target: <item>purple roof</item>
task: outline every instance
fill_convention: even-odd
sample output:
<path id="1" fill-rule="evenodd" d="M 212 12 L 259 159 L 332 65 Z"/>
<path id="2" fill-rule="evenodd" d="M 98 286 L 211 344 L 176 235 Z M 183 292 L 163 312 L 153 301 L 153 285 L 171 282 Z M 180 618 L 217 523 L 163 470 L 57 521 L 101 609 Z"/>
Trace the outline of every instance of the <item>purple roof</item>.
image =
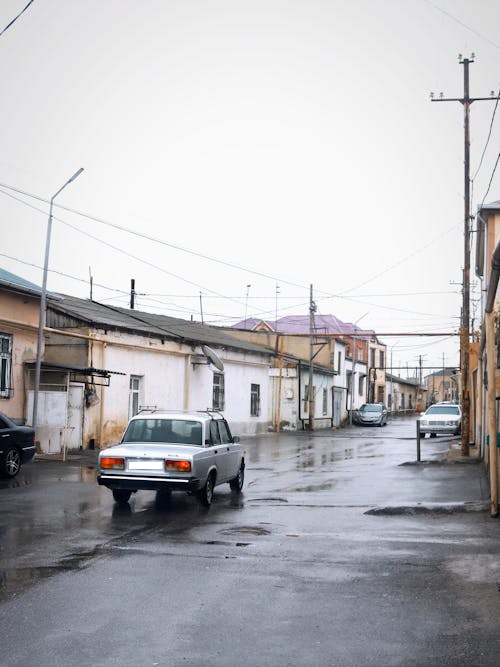
<path id="1" fill-rule="evenodd" d="M 264 321 L 274 330 L 280 333 L 295 334 L 310 334 L 310 320 L 309 315 L 290 315 L 278 319 L 277 321 L 265 320 L 260 320 L 256 318 L 249 318 L 232 326 L 235 328 L 252 330 L 260 323 Z M 367 330 L 359 328 L 355 324 L 343 322 L 335 316 L 331 315 L 317 315 L 314 317 L 315 333 L 333 334 L 374 333 L 372 330 Z"/>

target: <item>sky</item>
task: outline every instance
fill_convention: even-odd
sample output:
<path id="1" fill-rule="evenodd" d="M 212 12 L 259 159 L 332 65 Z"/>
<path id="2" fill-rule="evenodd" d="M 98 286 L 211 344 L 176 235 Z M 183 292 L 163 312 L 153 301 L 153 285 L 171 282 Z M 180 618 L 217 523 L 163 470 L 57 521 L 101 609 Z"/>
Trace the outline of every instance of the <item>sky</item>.
<path id="1" fill-rule="evenodd" d="M 0 175 L 1 267 L 40 285 L 42 280 L 50 199 L 81 166 L 85 170 L 54 199 L 47 289 L 89 299 L 108 304 L 128 306 L 131 280 L 135 280 L 136 308 L 223 326 L 251 317 L 274 320 L 276 316 L 308 314 L 311 288 L 317 311 L 375 331 L 386 345 L 391 366 L 434 368 L 458 364 L 460 308 L 463 259 L 464 182 L 463 109 L 459 102 L 432 103 L 429 94 L 462 97 L 464 72 L 458 56 L 475 58 L 470 67 L 471 96 L 494 98 L 471 105 L 471 151 L 472 207 L 500 199 L 500 169 L 494 171 L 500 145 L 500 120 L 495 114 L 500 82 L 500 3 L 494 0 L 114 0 L 36 0 L 5 30 L 29 0 L 3 0 L 0 6 L 0 76 L 2 81 Z M 479 322 L 481 290 L 473 283 L 470 316 Z M 386 336 L 382 334 L 440 333 L 444 336 Z"/>

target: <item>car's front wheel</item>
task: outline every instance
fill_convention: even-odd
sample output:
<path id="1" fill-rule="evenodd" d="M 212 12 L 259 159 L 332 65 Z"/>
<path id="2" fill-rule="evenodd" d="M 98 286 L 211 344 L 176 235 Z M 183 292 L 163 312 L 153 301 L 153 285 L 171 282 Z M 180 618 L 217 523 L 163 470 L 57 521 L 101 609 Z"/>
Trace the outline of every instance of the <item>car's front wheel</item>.
<path id="1" fill-rule="evenodd" d="M 9 447 L 6 452 L 4 458 L 1 473 L 2 471 L 2 475 L 8 478 L 12 478 L 16 476 L 20 469 L 21 465 L 21 455 L 19 451 L 16 447 Z"/>
<path id="2" fill-rule="evenodd" d="M 126 504 L 129 500 L 132 492 L 130 490 L 122 489 L 113 489 L 112 491 L 113 497 L 116 502 Z"/>
<path id="3" fill-rule="evenodd" d="M 238 475 L 232 480 L 229 483 L 231 490 L 237 493 L 240 493 L 243 487 L 244 481 L 244 463 L 242 462 L 238 472 Z"/>
<path id="4" fill-rule="evenodd" d="M 214 488 L 215 484 L 215 477 L 214 473 L 210 473 L 203 487 L 198 492 L 198 499 L 203 506 L 208 507 L 212 504 Z"/>

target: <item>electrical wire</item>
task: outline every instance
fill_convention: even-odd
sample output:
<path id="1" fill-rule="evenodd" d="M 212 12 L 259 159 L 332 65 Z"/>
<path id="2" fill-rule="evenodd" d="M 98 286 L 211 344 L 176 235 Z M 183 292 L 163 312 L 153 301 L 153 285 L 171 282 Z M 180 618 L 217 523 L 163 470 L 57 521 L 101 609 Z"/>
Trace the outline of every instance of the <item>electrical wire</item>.
<path id="1" fill-rule="evenodd" d="M 229 262 L 166 241 L 145 233 L 136 231 L 124 226 L 109 222 L 86 213 L 55 203 L 54 206 L 71 213 L 135 236 L 205 259 L 252 275 L 256 275 L 277 282 L 300 288 L 306 290 L 310 289 L 304 285 L 290 281 Z M 446 235 L 455 230 L 458 225 L 454 225 L 432 239 L 427 243 L 361 283 L 336 294 L 326 290 L 316 289 L 316 294 L 333 298 L 337 298 L 371 282 L 422 252 Z M 41 210 L 1 189 L 4 188 L 48 204 L 49 201 L 41 197 L 4 183 L 0 183 L 0 193 L 36 210 Z"/>
<path id="2" fill-rule="evenodd" d="M 490 179 L 488 186 L 488 187 L 484 196 L 481 203 L 480 209 L 482 209 L 487 196 L 491 187 L 491 186 L 495 173 L 497 167 L 500 159 L 500 153 L 499 153 L 496 160 Z"/>
<path id="3" fill-rule="evenodd" d="M 480 159 L 479 164 L 474 175 L 471 180 L 473 182 L 477 176 L 481 168 L 486 151 L 491 137 L 493 126 L 494 121 L 496 113 L 500 98 L 500 88 L 497 96 L 495 105 L 490 123 L 489 130 L 483 151 Z"/>
<path id="4" fill-rule="evenodd" d="M 492 46 L 500 50 L 500 45 L 494 42 L 487 37 L 483 35 L 473 28 L 449 12 L 440 7 L 430 0 L 424 0 L 427 4 L 448 17 L 480 38 L 487 42 Z"/>
<path id="5" fill-rule="evenodd" d="M 20 13 L 11 20 L 0 32 L 0 36 L 1 36 L 14 24 L 29 7 L 34 1 L 35 0 L 30 0 L 26 6 L 22 9 Z"/>
<path id="6" fill-rule="evenodd" d="M 4 253 L 0 252 L 0 256 L 8 259 L 36 269 L 43 270 L 43 267 L 34 263 L 28 262 Z M 87 280 L 53 269 L 48 268 L 49 273 L 58 275 L 75 281 L 84 283 L 88 285 L 88 280 Z M 128 292 L 116 288 L 112 288 L 108 286 L 98 283 L 93 283 L 93 287 L 99 287 L 120 294 L 128 295 Z"/>

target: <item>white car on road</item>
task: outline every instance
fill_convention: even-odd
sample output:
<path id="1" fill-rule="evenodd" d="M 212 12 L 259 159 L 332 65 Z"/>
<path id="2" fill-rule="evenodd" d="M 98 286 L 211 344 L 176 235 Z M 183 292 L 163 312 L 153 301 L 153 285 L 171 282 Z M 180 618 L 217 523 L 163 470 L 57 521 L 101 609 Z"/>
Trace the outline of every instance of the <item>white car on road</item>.
<path id="1" fill-rule="evenodd" d="M 243 487 L 245 466 L 244 451 L 237 437 L 233 437 L 227 422 L 221 414 L 208 411 L 200 412 L 154 412 L 137 414 L 130 421 L 120 443 L 100 452 L 99 457 L 98 484 L 110 488 L 117 503 L 128 503 L 131 494 L 141 489 L 158 491 L 167 496 L 174 490 L 180 490 L 196 495 L 203 505 L 208 506 L 212 503 L 214 487 L 227 482 L 235 493 L 239 493 Z"/>

